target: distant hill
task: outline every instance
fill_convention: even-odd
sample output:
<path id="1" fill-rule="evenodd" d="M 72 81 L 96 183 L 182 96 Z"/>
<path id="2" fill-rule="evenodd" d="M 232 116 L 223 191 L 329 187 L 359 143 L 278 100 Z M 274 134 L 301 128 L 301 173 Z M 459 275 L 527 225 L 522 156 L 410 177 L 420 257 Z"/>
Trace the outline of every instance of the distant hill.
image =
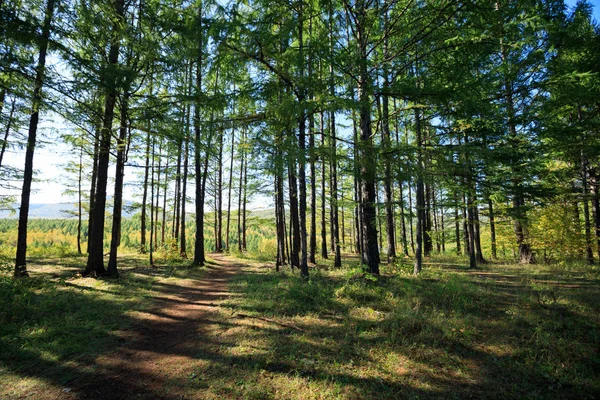
<path id="1" fill-rule="evenodd" d="M 76 203 L 32 203 L 30 206 L 29 218 L 53 219 L 72 219 L 76 218 L 77 207 Z M 275 210 L 272 208 L 259 208 L 261 209 L 248 210 L 248 218 L 271 219 L 275 219 Z M 16 203 L 11 206 L 13 210 L 0 210 L 0 219 L 14 219 L 18 218 L 19 204 Z M 132 217 L 136 211 L 132 210 L 133 201 L 124 201 L 123 214 L 124 218 Z M 106 208 L 108 212 L 112 212 L 112 204 Z M 237 212 L 237 210 L 232 210 L 232 212 Z M 84 210 L 84 215 L 88 214 Z"/>
<path id="2" fill-rule="evenodd" d="M 77 207 L 77 203 L 33 203 L 30 204 L 29 215 L 30 218 L 54 219 L 67 219 L 76 218 Z M 0 210 L 0 218 L 5 219 L 18 218 L 19 204 L 16 203 L 11 206 L 13 210 Z M 127 218 L 133 215 L 129 210 L 132 203 L 131 201 L 124 201 L 123 217 Z M 112 206 L 107 209 L 112 212 Z M 84 210 L 84 215 L 86 214 Z"/>

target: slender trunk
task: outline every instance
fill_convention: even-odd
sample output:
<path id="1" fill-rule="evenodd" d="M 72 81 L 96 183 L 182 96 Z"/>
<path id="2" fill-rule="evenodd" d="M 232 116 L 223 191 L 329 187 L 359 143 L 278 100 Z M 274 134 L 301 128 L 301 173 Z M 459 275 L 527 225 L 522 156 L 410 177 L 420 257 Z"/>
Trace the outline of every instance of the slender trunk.
<path id="1" fill-rule="evenodd" d="M 438 210 L 436 199 L 436 194 L 434 185 L 432 183 L 431 190 L 432 209 L 433 215 L 433 225 L 435 233 L 435 240 L 437 254 L 441 253 L 441 240 L 437 214 Z"/>
<path id="2" fill-rule="evenodd" d="M 462 209 L 463 231 L 463 240 L 465 252 L 470 254 L 471 250 L 469 235 L 468 221 L 467 212 L 467 199 L 465 194 L 463 192 L 462 199 L 463 203 L 462 204 Z"/>
<path id="3" fill-rule="evenodd" d="M 202 5 L 200 2 L 198 12 L 198 26 L 197 31 L 199 35 L 198 40 L 195 83 L 195 90 L 198 94 L 194 105 L 194 143 L 195 155 L 194 159 L 195 177 L 196 186 L 195 191 L 195 207 L 196 217 L 195 221 L 196 229 L 196 235 L 194 247 L 194 255 L 193 264 L 199 266 L 204 264 L 203 205 L 204 192 L 202 194 L 202 170 L 201 149 L 200 110 L 201 104 L 199 95 L 202 90 L 203 43 Z"/>
<path id="4" fill-rule="evenodd" d="M 169 182 L 169 159 L 167 154 L 167 160 L 165 165 L 164 180 L 163 202 L 162 206 L 161 233 L 161 243 L 164 249 L 166 247 L 165 236 L 165 232 L 167 223 L 166 218 L 166 210 L 168 194 Z"/>
<path id="5" fill-rule="evenodd" d="M 11 109 L 7 123 L 1 149 L 0 152 L 0 166 L 2 166 L 3 157 L 8 144 L 8 139 L 13 119 L 13 118 L 15 107 L 16 98 L 13 98 L 11 106 Z"/>
<path id="6" fill-rule="evenodd" d="M 475 231 L 474 227 L 475 221 L 475 189 L 473 181 L 473 171 L 470 163 L 469 142 L 469 137 L 465 132 L 464 137 L 465 152 L 464 157 L 466 171 L 465 184 L 466 182 L 467 194 L 468 230 L 469 238 L 469 254 L 470 268 L 476 268 L 477 264 L 475 244 Z"/>
<path id="7" fill-rule="evenodd" d="M 589 212 L 588 191 L 587 166 L 587 160 L 584 158 L 582 150 L 581 164 L 582 188 L 582 197 L 584 217 L 584 223 L 586 250 L 586 257 L 588 264 L 593 265 L 594 261 L 592 246 L 591 231 L 591 224 Z"/>
<path id="8" fill-rule="evenodd" d="M 432 233 L 431 210 L 431 185 L 426 183 L 425 186 L 425 218 L 423 222 L 424 223 L 423 242 L 424 256 L 430 256 L 433 249 L 433 237 Z"/>
<path id="9" fill-rule="evenodd" d="M 17 246 L 15 261 L 14 277 L 23 277 L 28 276 L 26 265 L 27 239 L 27 228 L 31 189 L 33 177 L 33 159 L 37 137 L 37 131 L 39 119 L 39 110 L 42 105 L 42 91 L 45 78 L 46 58 L 52 20 L 54 12 L 55 0 L 48 0 L 46 9 L 42 35 L 39 42 L 39 55 L 36 69 L 35 84 L 32 100 L 32 109 L 30 118 L 27 142 L 23 180 L 23 184 L 19 214 Z"/>
<path id="10" fill-rule="evenodd" d="M 95 199 L 97 176 L 98 167 L 99 147 L 100 128 L 98 126 L 93 137 L 94 143 L 93 149 L 92 166 L 92 171 L 90 188 L 89 201 L 89 208 L 88 229 L 87 246 L 86 250 L 89 255 L 89 250 L 91 246 L 91 239 L 93 228 L 94 211 L 95 207 Z"/>
<path id="11" fill-rule="evenodd" d="M 172 236 L 174 240 L 174 249 L 177 249 L 177 245 L 179 240 L 180 220 L 181 194 L 181 170 L 183 154 L 183 138 L 179 137 L 178 140 L 178 149 L 176 169 L 176 174 L 175 191 L 173 213 L 173 223 Z M 181 120 L 183 121 L 184 115 Z"/>
<path id="12" fill-rule="evenodd" d="M 247 230 L 246 228 L 247 222 L 247 188 L 248 176 L 247 172 L 248 168 L 248 164 L 247 153 L 244 156 L 244 173 L 243 171 L 244 178 L 243 193 L 242 216 L 242 247 L 243 251 L 247 251 L 247 238 L 246 234 Z M 244 131 L 244 138 L 248 137 L 244 129 Z"/>
<path id="13" fill-rule="evenodd" d="M 468 205 L 467 203 L 468 221 L 468 226 L 469 248 L 469 260 L 470 268 L 476 268 L 477 266 L 475 244 L 474 235 L 475 237 L 474 228 L 474 214 L 473 203 L 474 201 L 471 193 L 467 197 Z"/>
<path id="14" fill-rule="evenodd" d="M 456 252 L 456 254 L 460 256 L 462 254 L 461 249 L 461 236 L 459 212 L 459 202 L 458 193 L 454 191 L 454 196 L 455 206 L 454 210 L 455 230 Z"/>
<path id="15" fill-rule="evenodd" d="M 223 252 L 223 234 L 222 230 L 223 226 L 222 221 L 223 217 L 222 213 L 223 191 L 223 157 L 224 135 L 224 130 L 221 129 L 219 136 L 219 149 L 217 167 L 217 186 L 216 195 L 217 199 L 216 206 L 216 211 L 215 209 L 217 224 L 216 228 L 215 249 L 216 252 Z"/>
<path id="16" fill-rule="evenodd" d="M 227 251 L 230 251 L 230 233 L 231 211 L 231 199 L 233 183 L 233 168 L 235 141 L 235 127 L 233 127 L 232 130 L 231 149 L 229 171 L 228 198 L 227 214 L 226 227 L 226 247 Z"/>
<path id="17" fill-rule="evenodd" d="M 290 260 L 292 268 L 296 267 L 300 268 L 300 248 L 301 244 L 300 233 L 300 226 L 298 206 L 298 195 L 296 171 L 295 172 L 296 164 L 295 157 L 289 154 L 288 169 L 289 190 L 290 216 L 290 233 L 291 237 Z"/>
<path id="18" fill-rule="evenodd" d="M 151 189 L 150 204 L 150 232 L 149 255 L 149 259 L 150 267 L 154 265 L 153 259 L 154 247 L 154 217 L 154 204 L 155 170 L 155 136 L 152 140 L 151 167 L 151 181 L 150 185 Z"/>
<path id="19" fill-rule="evenodd" d="M 79 168 L 78 175 L 78 207 L 77 238 L 77 248 L 78 254 L 82 255 L 81 242 L 82 218 L 82 191 L 83 169 L 83 144 L 80 144 L 80 150 L 79 161 L 78 170 Z"/>
<path id="20" fill-rule="evenodd" d="M 149 174 L 150 156 L 150 120 L 148 120 L 147 128 L 146 145 L 145 167 L 144 174 L 143 193 L 142 198 L 141 221 L 141 233 L 140 252 L 145 255 L 146 252 L 146 221 L 147 217 L 146 212 L 147 205 L 148 185 Z"/>
<path id="21" fill-rule="evenodd" d="M 416 275 L 420 273 L 422 269 L 423 236 L 425 217 L 425 200 L 423 176 L 424 169 L 423 160 L 422 137 L 420 115 L 419 109 L 417 107 L 414 112 L 415 114 L 415 128 L 417 152 L 417 171 L 416 194 L 416 214 L 417 218 L 416 229 L 416 235 L 415 258 L 413 272 Z"/>
<path id="22" fill-rule="evenodd" d="M 387 254 L 388 262 L 396 259 L 395 236 L 393 205 L 394 203 L 392 182 L 391 167 L 392 162 L 390 149 L 391 145 L 389 115 L 389 100 L 388 96 L 383 96 L 382 99 L 382 139 L 384 155 L 384 190 L 385 212 L 386 226 Z M 386 89 L 389 88 L 389 78 L 387 69 L 384 69 L 384 85 Z"/>
<path id="23" fill-rule="evenodd" d="M 186 213 L 187 193 L 188 170 L 189 166 L 189 148 L 191 124 L 191 104 L 188 102 L 186 106 L 186 124 L 184 138 L 184 148 L 182 188 L 182 199 L 180 211 L 181 215 L 180 242 L 180 254 L 183 259 L 187 259 Z M 192 88 L 192 82 L 193 66 L 190 62 L 188 73 L 189 80 L 188 85 L 188 95 L 191 94 Z"/>
<path id="24" fill-rule="evenodd" d="M 594 225 L 595 230 L 596 242 L 596 246 L 599 259 L 600 259 L 600 207 L 599 184 L 596 170 L 593 167 L 590 171 L 591 184 L 592 198 L 592 205 Z"/>
<path id="25" fill-rule="evenodd" d="M 475 203 L 473 207 L 474 215 L 474 230 L 475 236 L 474 236 L 476 252 L 476 258 L 478 263 L 482 264 L 487 262 L 483 256 L 483 253 L 481 243 L 480 225 L 479 212 L 479 208 L 478 210 L 476 195 L 475 195 Z"/>
<path id="26" fill-rule="evenodd" d="M 108 89 L 105 99 L 104 114 L 99 147 L 98 162 L 98 171 L 93 213 L 94 213 L 89 252 L 85 275 L 94 274 L 101 275 L 105 273 L 103 254 L 106 199 L 106 191 L 108 180 L 108 171 L 114 111 L 117 94 L 117 74 L 110 74 L 102 79 Z M 116 0 L 115 9 L 117 18 L 114 22 L 108 60 L 110 66 L 116 70 L 118 63 L 120 47 L 120 34 L 124 20 L 124 0 Z"/>
<path id="27" fill-rule="evenodd" d="M 109 259 L 107 269 L 107 275 L 111 277 L 118 277 L 117 257 L 117 253 L 120 242 L 121 231 L 122 211 L 124 171 L 126 158 L 128 123 L 128 99 L 129 95 L 126 91 L 123 95 L 121 107 L 119 135 L 117 143 L 117 155 L 115 177 L 114 197 L 112 231 Z"/>
<path id="28" fill-rule="evenodd" d="M 155 247 L 159 248 L 161 244 L 159 244 L 158 237 L 159 220 L 160 208 L 159 206 L 160 202 L 161 182 L 162 160 L 162 146 L 163 142 L 162 137 L 159 143 L 158 165 L 157 170 L 156 189 L 155 208 L 155 215 L 153 216 L 154 220 L 154 239 Z"/>
<path id="29" fill-rule="evenodd" d="M 403 251 L 405 256 L 408 256 L 409 254 L 407 235 L 406 223 L 405 212 L 405 207 L 402 181 L 400 179 L 399 184 L 399 191 L 400 213 L 401 223 L 402 241 Z"/>
<path id="30" fill-rule="evenodd" d="M 317 238 L 316 229 L 317 231 L 316 222 L 316 177 L 315 134 L 314 117 L 312 114 L 309 119 L 309 140 L 310 162 L 310 223 L 309 246 L 309 257 L 308 261 L 313 264 L 316 263 L 316 246 Z"/>
<path id="31" fill-rule="evenodd" d="M 328 258 L 327 243 L 326 218 L 326 168 L 325 157 L 321 155 L 321 256 L 324 260 Z M 321 111 L 320 116 L 321 144 L 324 149 L 326 145 L 324 122 L 324 115 Z"/>
<path id="32" fill-rule="evenodd" d="M 361 187 L 359 182 L 360 166 L 358 146 L 358 135 L 357 118 L 353 109 L 352 113 L 353 129 L 353 135 L 354 175 L 354 200 L 356 205 L 354 211 L 355 215 L 356 243 L 356 250 L 360 255 L 361 263 L 365 263 L 363 250 L 362 227 L 362 222 L 360 210 Z"/>
<path id="33" fill-rule="evenodd" d="M 237 237 L 238 245 L 238 251 L 242 253 L 242 228 L 241 221 L 242 199 L 243 174 L 244 152 L 245 152 L 242 146 L 244 137 L 242 131 L 242 136 L 239 144 L 240 148 L 239 152 L 240 156 L 239 182 L 238 199 L 237 229 L 238 233 Z"/>
<path id="34" fill-rule="evenodd" d="M 497 258 L 497 251 L 496 236 L 495 217 L 492 199 L 488 195 L 488 202 L 489 218 L 490 224 L 491 246 L 491 250 L 492 258 L 495 259 Z"/>
<path id="35" fill-rule="evenodd" d="M 331 168 L 330 176 L 331 182 L 330 186 L 331 198 L 331 216 L 332 244 L 334 255 L 334 267 L 341 267 L 341 255 L 339 233 L 339 221 L 338 198 L 338 192 L 337 188 L 338 184 L 337 163 L 338 165 L 336 149 L 337 144 L 335 120 L 335 114 L 332 110 L 330 113 L 330 133 L 331 151 L 332 157 L 330 166 Z"/>
<path id="36" fill-rule="evenodd" d="M 359 19 L 355 28 L 358 41 L 359 55 L 359 79 L 358 86 L 360 118 L 360 139 L 359 144 L 360 161 L 361 195 L 360 202 L 362 222 L 363 249 L 364 257 L 370 273 L 379 275 L 379 265 L 380 261 L 377 237 L 375 201 L 375 182 L 376 166 L 372 138 L 370 90 L 371 86 L 367 63 L 368 62 L 367 27 L 365 3 L 361 2 L 358 8 Z"/>

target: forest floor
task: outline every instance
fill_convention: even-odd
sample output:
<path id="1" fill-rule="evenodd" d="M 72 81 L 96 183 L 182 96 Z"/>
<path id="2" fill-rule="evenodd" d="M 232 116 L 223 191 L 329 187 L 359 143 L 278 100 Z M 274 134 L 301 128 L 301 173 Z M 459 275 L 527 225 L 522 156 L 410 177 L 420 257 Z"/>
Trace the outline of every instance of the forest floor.
<path id="1" fill-rule="evenodd" d="M 205 268 L 193 268 L 175 264 L 149 268 L 135 255 L 123 260 L 120 280 L 83 278 L 75 273 L 81 266 L 81 259 L 40 259 L 31 264 L 31 279 L 22 281 L 8 279 L 8 265 L 0 278 L 0 399 L 160 399 L 275 398 L 279 399 L 432 398 L 595 398 L 600 391 L 600 283 L 598 270 L 585 266 L 533 267 L 493 264 L 469 271 L 460 260 L 439 258 L 427 265 L 421 277 L 411 277 L 409 261 L 383 267 L 381 278 L 366 276 L 351 258 L 346 269 L 333 269 L 326 261 L 311 270 L 311 280 L 306 284 L 289 268 L 276 274 L 272 265 L 213 253 Z"/>

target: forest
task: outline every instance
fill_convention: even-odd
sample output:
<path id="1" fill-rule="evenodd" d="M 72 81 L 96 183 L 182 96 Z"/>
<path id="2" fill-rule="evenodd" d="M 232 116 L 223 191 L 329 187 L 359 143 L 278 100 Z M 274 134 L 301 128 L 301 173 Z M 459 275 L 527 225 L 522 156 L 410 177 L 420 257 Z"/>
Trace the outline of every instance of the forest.
<path id="1" fill-rule="evenodd" d="M 28 376 L 70 389 L 57 394 L 69 398 L 111 398 L 117 388 L 135 390 L 142 398 L 454 398 L 593 398 L 600 379 L 598 304 L 600 248 L 600 31 L 591 2 L 554 0 L 281 0 L 228 1 L 224 0 L 0 0 L 0 209 L 13 209 L 15 219 L 0 219 L 0 335 L 6 356 L 0 356 L 0 378 L 8 371 L 0 396 L 44 398 Z M 142 324 L 135 315 L 160 309 L 180 313 L 190 320 L 214 316 L 213 326 L 204 321 L 202 331 L 217 342 L 226 324 L 228 310 L 245 324 L 230 340 L 246 349 L 266 342 L 285 351 L 249 361 L 238 354 L 214 354 L 208 367 L 195 358 L 178 392 L 136 385 L 158 371 L 129 372 L 103 351 L 116 348 L 115 335 Z M 40 170 L 55 168 L 35 160 L 43 148 L 65 149 L 59 185 L 73 204 L 64 219 L 37 219 L 29 216 Z M 125 377 L 105 386 L 93 383 L 95 368 L 74 367 L 80 360 L 105 360 L 105 379 Z M 98 332 L 91 350 L 79 342 L 61 343 L 63 334 L 81 337 L 86 323 Z M 260 339 L 251 335 L 266 325 L 299 337 L 295 347 L 268 331 Z M 290 391 L 261 381 L 279 374 L 294 378 Z M 175 294 L 200 307 L 194 311 L 167 304 L 164 299 Z M 340 358 L 308 343 L 334 341 Z M 516 384 L 503 382 L 495 395 L 492 383 L 503 369 Z M 429 369 L 435 366 L 463 371 L 444 379 Z M 163 329 L 147 327 L 136 332 L 156 341 Z M 245 366 L 241 385 L 225 365 Z M 205 375 L 219 384 L 197 397 Z M 237 295 L 210 298 L 210 281 L 221 291 Z M 514 343 L 487 342 L 485 336 L 514 338 Z M 143 338 L 118 338 L 150 350 Z M 57 322 L 65 309 L 80 321 Z M 182 332 L 197 329 L 180 321 Z M 71 393 L 70 381 L 83 382 Z M 48 344 L 35 338 L 48 335 Z"/>

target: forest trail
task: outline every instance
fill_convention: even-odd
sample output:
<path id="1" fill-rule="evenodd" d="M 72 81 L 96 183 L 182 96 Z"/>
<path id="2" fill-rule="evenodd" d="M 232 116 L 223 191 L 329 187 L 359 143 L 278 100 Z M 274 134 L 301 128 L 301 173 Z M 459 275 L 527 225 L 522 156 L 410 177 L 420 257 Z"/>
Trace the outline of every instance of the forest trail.
<path id="1" fill-rule="evenodd" d="M 124 343 L 113 352 L 102 355 L 96 359 L 97 378 L 90 382 L 72 382 L 70 386 L 57 395 L 55 399 L 160 399 L 169 400 L 189 398 L 189 380 L 196 376 L 193 371 L 200 365 L 220 355 L 213 350 L 220 345 L 205 333 L 219 304 L 231 295 L 228 290 L 229 279 L 245 265 L 234 259 L 220 254 L 212 254 L 213 262 L 207 263 L 208 273 L 200 280 L 185 280 L 182 285 L 159 283 L 154 288 L 156 295 L 153 299 L 153 305 L 148 311 L 136 313 L 139 321 L 121 337 Z M 204 351 L 210 348 L 209 355 Z"/>

